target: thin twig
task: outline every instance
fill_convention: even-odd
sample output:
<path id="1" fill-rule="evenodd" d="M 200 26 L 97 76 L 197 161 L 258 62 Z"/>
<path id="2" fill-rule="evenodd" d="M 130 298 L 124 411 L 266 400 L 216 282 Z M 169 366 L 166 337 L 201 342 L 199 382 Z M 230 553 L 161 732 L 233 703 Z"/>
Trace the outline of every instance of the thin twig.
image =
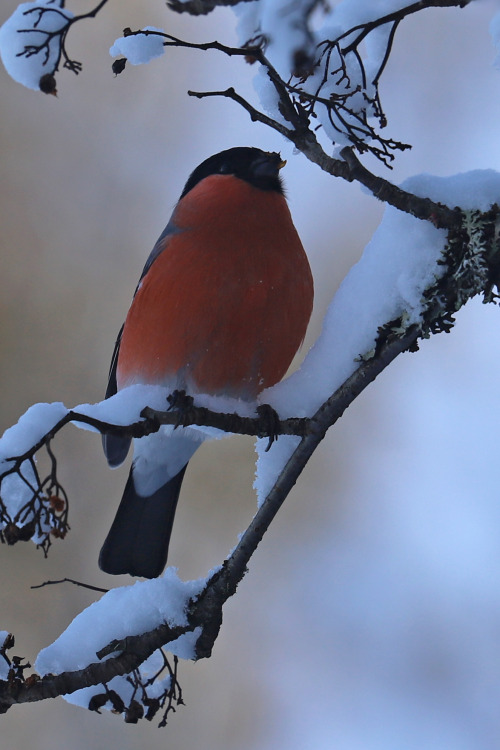
<path id="1" fill-rule="evenodd" d="M 77 586 L 81 587 L 101 593 L 107 593 L 108 589 L 98 587 L 88 584 L 69 578 L 65 578 L 58 580 L 49 580 L 37 585 L 30 586 L 30 589 L 39 589 L 49 585 L 57 585 L 63 583 L 68 582 Z"/>

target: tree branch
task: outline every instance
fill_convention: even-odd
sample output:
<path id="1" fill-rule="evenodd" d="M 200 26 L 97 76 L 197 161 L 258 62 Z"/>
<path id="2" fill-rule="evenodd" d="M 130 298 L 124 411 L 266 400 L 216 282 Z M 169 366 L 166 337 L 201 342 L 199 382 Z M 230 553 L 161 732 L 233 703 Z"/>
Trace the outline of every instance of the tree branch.
<path id="1" fill-rule="evenodd" d="M 132 35 L 143 34 L 160 36 L 166 39 L 165 45 L 193 48 L 203 50 L 217 50 L 229 56 L 252 57 L 266 68 L 267 73 L 279 99 L 281 112 L 290 125 L 289 127 L 257 109 L 231 87 L 223 90 L 201 92 L 188 90 L 188 95 L 200 99 L 212 97 L 224 97 L 233 100 L 247 111 L 252 121 L 257 121 L 271 128 L 289 140 L 312 162 L 316 164 L 324 171 L 333 176 L 342 178 L 350 182 L 357 181 L 370 190 L 377 199 L 417 218 L 431 221 L 437 228 L 454 229 L 460 225 L 460 212 L 426 198 L 421 198 L 398 187 L 387 180 L 374 174 L 364 167 L 356 156 L 352 147 L 344 147 L 340 153 L 341 159 L 330 156 L 326 153 L 309 126 L 308 119 L 302 110 L 297 108 L 289 95 L 296 90 L 282 80 L 261 49 L 257 47 L 234 48 L 215 41 L 207 43 L 189 43 L 171 35 L 153 31 L 135 31 Z"/>
<path id="2" fill-rule="evenodd" d="M 417 218 L 430 221 L 436 227 L 451 230 L 460 227 L 462 216 L 460 209 L 451 209 L 443 204 L 437 203 L 427 198 L 422 198 L 400 188 L 381 177 L 375 175 L 363 166 L 354 153 L 353 148 L 343 148 L 341 154 L 349 168 L 349 180 L 358 182 L 370 190 L 377 199 Z"/>
<path id="3" fill-rule="evenodd" d="M 96 655 L 100 659 L 120 651 L 106 660 L 92 663 L 85 669 L 37 678 L 33 676 L 23 679 L 17 678 L 0 684 L 0 713 L 4 713 L 14 704 L 38 701 L 70 693 L 82 688 L 109 682 L 115 676 L 128 674 L 138 667 L 159 648 L 163 648 L 183 634 L 201 627 L 201 634 L 197 640 L 196 651 L 197 659 L 209 657 L 221 626 L 223 605 L 236 591 L 237 586 L 245 575 L 249 561 L 312 454 L 325 435 L 329 427 L 335 423 L 354 400 L 398 354 L 412 347 L 420 333 L 415 325 L 404 336 L 386 342 L 372 360 L 362 363 L 358 369 L 322 406 L 310 421 L 313 429 L 304 437 L 278 478 L 275 484 L 236 547 L 220 569 L 208 581 L 202 593 L 188 604 L 187 625 L 172 627 L 165 624 L 146 633 L 111 642 Z"/>
<path id="4" fill-rule="evenodd" d="M 31 702 L 72 692 L 80 688 L 103 683 L 107 692 L 107 682 L 115 676 L 129 674 L 158 649 L 163 648 L 183 634 L 201 629 L 196 644 L 196 658 L 208 658 L 220 629 L 224 604 L 235 592 L 247 569 L 250 559 L 312 454 L 325 435 L 362 391 L 402 352 L 416 349 L 418 339 L 439 331 L 448 330 L 453 323 L 453 313 L 471 297 L 483 290 L 486 302 L 493 299 L 492 287 L 498 286 L 500 265 L 497 227 L 500 208 L 493 207 L 485 214 L 474 212 L 464 215 L 461 229 L 450 231 L 448 248 L 444 258 L 448 271 L 424 295 L 428 301 L 420 324 L 405 327 L 402 319 L 390 322 L 380 329 L 376 349 L 362 361 L 353 373 L 308 420 L 284 420 L 280 425 L 298 427 L 303 437 L 239 542 L 220 569 L 213 574 L 200 594 L 192 598 L 187 607 L 187 624 L 180 626 L 162 625 L 146 633 L 111 642 L 96 655 L 99 660 L 82 670 L 39 678 L 35 675 L 24 678 L 25 665 L 18 665 L 7 682 L 0 684 L 0 711 L 5 711 L 16 703 Z M 103 430 L 135 430 L 140 423 L 122 428 L 74 412 L 70 412 L 46 434 L 54 437 L 55 431 L 71 420 L 83 421 Z M 195 424 L 205 418 L 211 427 L 219 423 L 219 414 L 193 407 L 182 410 L 183 423 Z M 169 412 L 155 412 L 146 409 L 144 419 L 157 423 L 169 423 L 180 416 Z M 258 420 L 229 415 L 244 431 L 261 427 Z M 109 696 L 106 691 L 101 698 L 105 702 Z"/>
<path id="5" fill-rule="evenodd" d="M 198 99 L 216 96 L 230 98 L 246 110 L 253 121 L 257 121 L 279 132 L 309 159 L 327 173 L 365 186 L 378 200 L 448 231 L 448 250 L 443 260 L 447 272 L 424 294 L 427 304 L 421 324 L 406 326 L 403 318 L 389 322 L 380 329 L 374 352 L 361 361 L 350 377 L 307 419 L 274 420 L 271 427 L 265 413 L 253 418 L 218 413 L 191 403 L 179 410 L 156 411 L 146 407 L 138 421 L 121 427 L 71 410 L 22 455 L 7 458 L 8 466 L 0 476 L 0 484 L 14 475 L 32 497 L 12 519 L 1 505 L 2 539 L 10 543 L 46 533 L 64 536 L 67 530 L 67 496 L 56 477 L 57 461 L 50 442 L 70 422 L 86 424 L 103 433 L 139 438 L 157 431 L 162 425 L 211 427 L 234 433 L 271 437 L 270 442 L 278 434 L 300 436 L 300 442 L 236 546 L 219 570 L 210 577 L 201 593 L 188 602 L 187 624 L 172 626 L 164 624 L 148 632 L 113 641 L 96 654 L 97 660 L 83 669 L 52 675 L 23 677 L 28 665 L 13 662 L 7 681 L 0 682 L 0 713 L 16 704 L 37 701 L 62 695 L 93 685 L 104 684 L 103 701 L 113 700 L 107 684 L 114 676 L 131 674 L 152 654 L 187 633 L 200 632 L 196 645 L 196 659 L 209 657 L 221 626 L 224 603 L 234 594 L 257 547 L 319 443 L 360 393 L 402 352 L 416 350 L 419 339 L 451 328 L 455 311 L 475 294 L 482 293 L 486 301 L 494 301 L 500 278 L 500 251 L 498 245 L 498 206 L 485 213 L 460 211 L 410 193 L 365 169 L 354 152 L 370 151 L 385 162 L 392 157 L 391 151 L 404 148 L 404 144 L 381 138 L 367 121 L 375 116 L 382 128 L 385 122 L 376 87 L 389 57 L 396 28 L 404 17 L 430 7 L 465 7 L 473 0 L 421 0 L 366 24 L 355 26 L 323 44 L 324 74 L 314 94 L 303 87 L 309 73 L 284 82 L 266 56 L 262 46 L 229 47 L 218 42 L 190 43 L 163 32 L 139 31 L 126 34 L 162 35 L 165 46 L 218 51 L 226 55 L 249 58 L 263 66 L 279 100 L 279 110 L 286 124 L 259 111 L 231 87 L 220 91 L 187 92 Z M 341 150 L 339 159 L 329 156 L 321 146 L 311 125 L 316 106 L 329 108 L 330 124 L 347 136 L 352 145 Z M 368 81 L 358 47 L 375 28 L 392 23 L 386 49 L 373 81 Z M 41 45 L 24 50 L 25 57 L 46 50 L 54 36 L 60 36 L 60 54 L 55 66 L 56 71 L 62 55 L 66 66 L 78 73 L 80 64 L 68 57 L 65 50 L 66 35 L 73 22 L 96 16 L 108 1 L 102 0 L 89 12 L 73 18 L 57 32 L 39 31 L 46 36 Z M 195 15 L 207 14 L 217 6 L 235 5 L 246 0 L 169 0 L 170 9 Z M 361 90 L 350 86 L 346 55 L 351 55 L 359 73 L 366 107 L 362 112 L 349 108 L 350 98 Z M 332 71 L 349 88 L 345 95 L 323 93 Z M 41 478 L 34 456 L 41 450 L 46 448 L 50 465 L 49 477 Z M 342 59 L 337 70 L 329 69 L 332 49 L 338 50 Z M 481 242 L 474 244 L 473 232 L 481 235 Z"/>
<path id="6" fill-rule="evenodd" d="M 64 695 L 86 687 L 107 683 L 114 677 L 131 673 L 165 643 L 171 642 L 193 629 L 189 625 L 170 627 L 166 623 L 149 632 L 128 637 L 119 642 L 114 642 L 97 654 L 100 659 L 119 651 L 116 656 L 111 655 L 105 660 L 92 663 L 84 669 L 61 673 L 57 675 L 49 674 L 40 678 L 36 674 L 22 680 L 19 676 L 13 676 L 7 681 L 0 681 L 0 713 L 5 713 L 12 705 L 35 702 Z"/>
<path id="7" fill-rule="evenodd" d="M 239 96 L 232 86 L 224 90 L 200 92 L 188 90 L 188 95 L 199 99 L 214 97 L 225 97 L 230 99 L 239 104 L 249 113 L 250 117 L 253 122 L 260 122 L 275 130 L 285 137 L 293 141 L 294 139 L 294 132 L 279 122 L 259 111 L 240 95 Z"/>

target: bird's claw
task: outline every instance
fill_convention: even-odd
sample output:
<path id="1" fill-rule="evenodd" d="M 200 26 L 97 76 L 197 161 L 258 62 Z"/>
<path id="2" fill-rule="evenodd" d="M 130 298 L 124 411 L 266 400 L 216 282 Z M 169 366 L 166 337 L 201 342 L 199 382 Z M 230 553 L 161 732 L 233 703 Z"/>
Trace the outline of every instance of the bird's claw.
<path id="1" fill-rule="evenodd" d="M 174 429 L 180 426 L 187 426 L 190 422 L 190 414 L 194 404 L 194 400 L 193 397 L 188 395 L 185 390 L 177 390 L 177 389 L 167 396 L 167 401 L 169 406 L 167 411 L 174 410 L 177 412 L 177 420 L 174 425 Z"/>
<path id="2" fill-rule="evenodd" d="M 265 450 L 269 451 L 274 441 L 276 441 L 281 431 L 280 424 L 280 419 L 278 413 L 268 404 L 262 404 L 257 407 L 257 412 L 263 426 L 262 437 L 268 437 L 268 444 Z"/>

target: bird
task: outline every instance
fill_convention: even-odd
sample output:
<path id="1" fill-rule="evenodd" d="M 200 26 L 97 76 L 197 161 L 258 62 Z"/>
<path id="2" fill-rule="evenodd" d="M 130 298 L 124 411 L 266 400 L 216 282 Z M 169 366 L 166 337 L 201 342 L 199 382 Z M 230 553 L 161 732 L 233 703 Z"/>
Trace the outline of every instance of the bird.
<path id="1" fill-rule="evenodd" d="M 308 259 L 289 212 L 280 171 L 286 162 L 275 152 L 267 152 L 255 147 L 234 147 L 208 157 L 190 174 L 169 221 L 146 262 L 127 315 L 116 342 L 110 368 L 106 398 L 133 384 L 158 385 L 192 394 L 202 393 L 254 402 L 262 391 L 282 380 L 305 337 L 313 306 L 314 286 Z M 165 567 L 177 503 L 187 465 L 204 438 L 198 430 L 161 428 L 160 432 L 134 440 L 134 456 L 125 489 L 114 520 L 99 555 L 99 566 L 105 573 L 157 578 Z M 103 447 L 109 465 L 114 468 L 125 462 L 132 439 L 109 434 L 103 436 Z"/>

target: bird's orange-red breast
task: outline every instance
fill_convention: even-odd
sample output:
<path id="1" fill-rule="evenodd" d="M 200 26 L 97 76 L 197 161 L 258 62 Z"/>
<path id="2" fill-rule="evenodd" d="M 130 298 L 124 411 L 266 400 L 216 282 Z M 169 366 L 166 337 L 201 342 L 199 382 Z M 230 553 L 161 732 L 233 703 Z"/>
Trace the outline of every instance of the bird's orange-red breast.
<path id="1" fill-rule="evenodd" d="M 115 348 L 106 397 L 133 383 L 157 384 L 184 390 L 253 400 L 263 390 L 282 379 L 304 337 L 312 309 L 313 283 L 307 258 L 290 215 L 278 173 L 283 164 L 280 155 L 253 148 L 233 148 L 210 157 L 192 173 L 168 224 L 149 257 Z M 200 442 L 188 434 L 164 431 L 135 442 L 135 457 L 122 501 L 99 558 L 103 571 L 155 577 L 165 566 L 175 508 L 186 466 Z M 123 462 L 131 441 L 107 435 L 103 444 L 112 467 Z"/>

